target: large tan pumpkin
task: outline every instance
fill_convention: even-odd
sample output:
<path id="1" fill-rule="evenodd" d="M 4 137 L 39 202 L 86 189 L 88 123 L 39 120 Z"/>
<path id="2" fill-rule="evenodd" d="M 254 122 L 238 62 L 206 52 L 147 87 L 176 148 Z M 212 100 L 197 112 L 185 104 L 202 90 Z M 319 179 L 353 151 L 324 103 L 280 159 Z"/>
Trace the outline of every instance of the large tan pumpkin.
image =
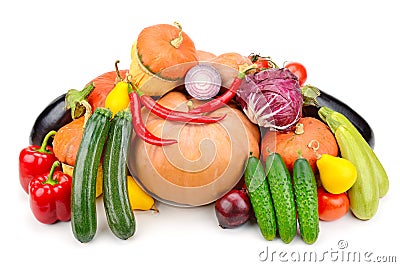
<path id="1" fill-rule="evenodd" d="M 151 145 L 133 136 L 130 148 L 128 163 L 130 170 L 141 185 L 158 199 L 173 204 L 188 206 L 197 206 L 210 203 L 215 200 L 234 187 L 243 175 L 246 160 L 251 150 L 255 156 L 259 156 L 260 133 L 258 127 L 250 122 L 240 110 L 228 106 L 208 114 L 210 116 L 220 116 L 226 114 L 225 118 L 220 122 L 212 124 L 188 124 L 176 122 L 166 121 L 144 111 L 143 116 L 147 127 L 153 134 L 166 138 L 172 138 L 179 140 L 177 144 L 162 147 Z M 173 91 L 161 98 L 158 103 L 173 109 L 187 110 L 187 99 L 184 94 Z M 199 103 L 194 101 L 195 106 Z"/>

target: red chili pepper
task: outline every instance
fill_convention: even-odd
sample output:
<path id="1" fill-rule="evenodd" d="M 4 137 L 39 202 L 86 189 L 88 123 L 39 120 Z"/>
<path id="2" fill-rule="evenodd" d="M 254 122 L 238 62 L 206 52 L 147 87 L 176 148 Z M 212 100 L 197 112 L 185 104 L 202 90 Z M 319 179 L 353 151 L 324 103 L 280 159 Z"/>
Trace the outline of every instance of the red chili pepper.
<path id="1" fill-rule="evenodd" d="M 36 177 L 30 181 L 29 187 L 30 205 L 32 211 L 37 220 L 45 224 L 52 224 L 58 221 L 69 221 L 71 217 L 71 198 L 72 178 L 68 174 L 55 170 L 60 166 L 60 161 L 55 161 L 50 170 L 46 173 Z"/>
<path id="2" fill-rule="evenodd" d="M 128 83 L 128 87 L 130 102 L 130 107 L 133 120 L 132 121 L 134 130 L 139 138 L 150 144 L 161 146 L 169 145 L 177 143 L 177 140 L 171 139 L 165 139 L 158 137 L 154 135 L 149 131 L 148 131 L 143 122 L 141 112 L 141 106 L 140 97 L 137 91 L 133 90 L 130 83 Z"/>
<path id="3" fill-rule="evenodd" d="M 220 121 L 226 117 L 226 113 L 222 116 L 217 117 L 203 116 L 180 111 L 172 110 L 163 106 L 159 104 L 148 95 L 142 95 L 140 96 L 142 104 L 154 114 L 157 116 L 167 120 L 183 122 L 202 123 L 208 124 L 209 123 L 214 123 Z"/>
<path id="4" fill-rule="evenodd" d="M 47 146 L 48 140 L 51 137 L 57 132 L 55 131 L 50 131 L 45 137 L 43 141 L 41 146 L 33 145 L 27 147 L 21 150 L 19 157 L 19 174 L 20 184 L 27 194 L 28 192 L 28 186 L 30 181 L 35 177 L 49 171 L 54 161 L 57 160 L 54 154 L 52 147 Z"/>
<path id="5" fill-rule="evenodd" d="M 220 108 L 226 104 L 231 100 L 232 100 L 241 84 L 244 78 L 247 71 L 254 68 L 255 66 L 251 65 L 242 72 L 239 72 L 239 73 L 235 78 L 231 84 L 229 89 L 226 91 L 221 95 L 189 111 L 189 113 L 196 114 L 200 114 L 206 112 L 210 112 L 216 110 Z"/>

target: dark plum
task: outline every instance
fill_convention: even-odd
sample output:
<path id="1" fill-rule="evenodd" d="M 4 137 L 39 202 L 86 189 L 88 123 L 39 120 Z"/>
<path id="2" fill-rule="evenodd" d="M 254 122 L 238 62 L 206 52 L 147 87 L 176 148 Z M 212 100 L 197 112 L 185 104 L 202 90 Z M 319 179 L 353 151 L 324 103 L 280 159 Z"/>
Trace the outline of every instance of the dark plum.
<path id="1" fill-rule="evenodd" d="M 238 226 L 242 225 L 248 221 L 251 213 L 251 205 L 249 197 L 245 189 L 233 189 L 226 194 L 215 202 L 215 211 L 218 222 L 220 227 L 224 228 L 234 228 Z"/>

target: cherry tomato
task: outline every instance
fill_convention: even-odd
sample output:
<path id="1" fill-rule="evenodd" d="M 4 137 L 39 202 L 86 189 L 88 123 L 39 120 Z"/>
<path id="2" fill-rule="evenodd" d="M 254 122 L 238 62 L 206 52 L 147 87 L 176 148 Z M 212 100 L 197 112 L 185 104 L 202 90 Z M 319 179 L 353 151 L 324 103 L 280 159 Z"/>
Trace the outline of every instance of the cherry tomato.
<path id="1" fill-rule="evenodd" d="M 273 66 L 274 66 L 274 64 L 269 57 L 264 57 L 257 54 L 253 54 L 253 53 L 248 56 L 248 57 L 252 62 L 253 63 L 257 65 L 257 69 L 258 71 L 270 68 Z"/>
<path id="2" fill-rule="evenodd" d="M 298 78 L 300 86 L 303 86 L 307 78 L 307 72 L 305 67 L 301 63 L 295 62 L 288 62 L 284 67 L 289 70 Z"/>
<path id="3" fill-rule="evenodd" d="M 346 193 L 336 194 L 332 194 L 326 191 L 322 187 L 318 187 L 318 205 L 319 219 L 325 221 L 331 221 L 339 219 L 347 213 L 349 209 L 349 199 Z"/>

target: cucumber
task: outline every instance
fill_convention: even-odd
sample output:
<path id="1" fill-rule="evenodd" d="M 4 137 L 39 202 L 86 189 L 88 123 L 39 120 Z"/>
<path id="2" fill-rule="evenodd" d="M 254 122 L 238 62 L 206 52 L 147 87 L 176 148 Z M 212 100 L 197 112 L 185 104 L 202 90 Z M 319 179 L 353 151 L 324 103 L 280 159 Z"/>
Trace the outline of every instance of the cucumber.
<path id="1" fill-rule="evenodd" d="M 289 243 L 293 240 L 297 233 L 297 227 L 296 212 L 292 182 L 289 172 L 280 154 L 276 153 L 272 153 L 267 156 L 266 162 L 267 178 L 270 189 L 275 211 L 279 236 L 284 243 Z"/>
<path id="2" fill-rule="evenodd" d="M 318 198 L 317 193 L 317 187 L 315 177 L 311 167 L 307 159 L 299 157 L 294 163 L 293 172 L 293 181 L 296 207 L 298 215 L 298 219 L 301 236 L 305 243 L 312 244 L 317 240 L 319 232 Z"/>
<path id="3" fill-rule="evenodd" d="M 115 236 L 124 240 L 134 235 L 135 230 L 135 218 L 132 210 L 130 204 L 127 191 L 127 175 L 126 164 L 129 141 L 131 136 L 132 128 L 132 118 L 130 112 L 124 110 L 116 113 L 111 123 L 111 127 L 106 145 L 103 161 L 103 199 L 108 225 Z"/>
<path id="4" fill-rule="evenodd" d="M 103 108 L 97 108 L 86 123 L 80 146 L 78 151 L 73 173 L 73 178 L 71 204 L 71 223 L 73 233 L 76 239 L 83 243 L 91 241 L 95 235 L 97 227 L 96 206 L 96 180 L 98 168 L 100 164 L 100 159 L 110 126 L 110 122 L 112 114 L 110 110 Z"/>
<path id="5" fill-rule="evenodd" d="M 262 164 L 259 159 L 254 157 L 251 152 L 246 165 L 244 176 L 246 187 L 248 192 L 253 209 L 258 225 L 263 236 L 267 240 L 273 240 L 276 235 L 276 222 L 275 213 L 269 188 L 266 178 L 266 175 Z"/>

